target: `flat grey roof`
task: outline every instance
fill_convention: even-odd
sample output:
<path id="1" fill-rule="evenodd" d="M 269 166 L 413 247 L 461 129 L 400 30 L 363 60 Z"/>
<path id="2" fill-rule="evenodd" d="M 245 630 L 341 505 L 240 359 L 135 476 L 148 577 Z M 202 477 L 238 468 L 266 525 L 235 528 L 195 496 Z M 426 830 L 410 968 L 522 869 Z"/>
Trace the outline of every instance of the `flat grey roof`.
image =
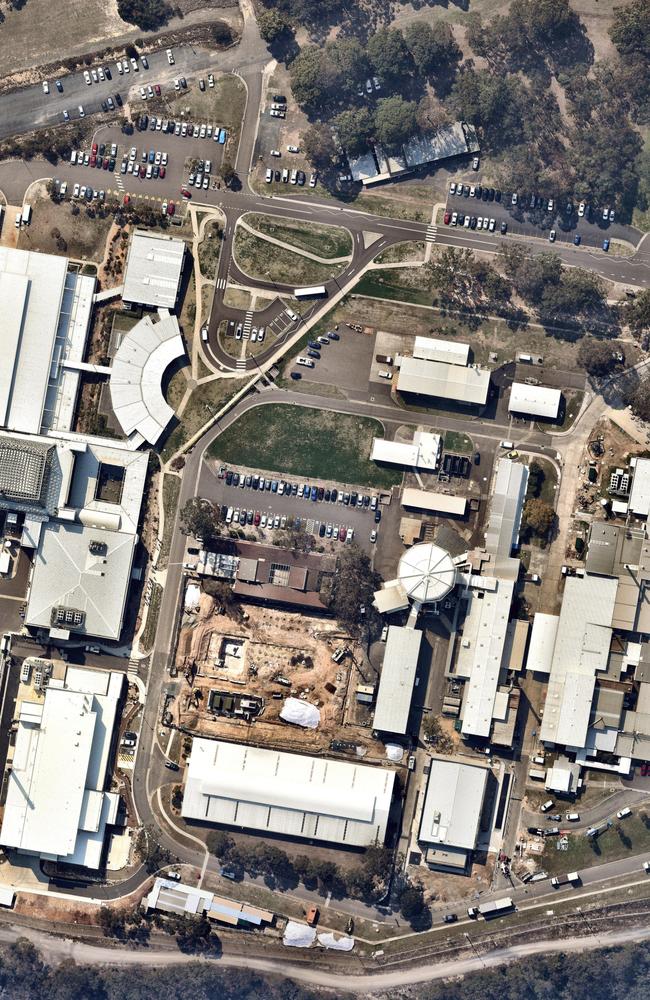
<path id="1" fill-rule="evenodd" d="M 169 236 L 136 230 L 132 237 L 127 259 L 122 297 L 124 301 L 145 305 L 173 309 L 176 303 L 183 265 L 185 250 L 185 242 Z"/>
<path id="2" fill-rule="evenodd" d="M 419 840 L 427 844 L 435 844 L 472 851 L 476 845 L 488 773 L 486 768 L 453 760 L 443 760 L 432 757 L 420 825 Z"/>
<path id="3" fill-rule="evenodd" d="M 521 519 L 528 481 L 528 467 L 520 463 L 502 457 L 498 462 L 490 513 L 486 534 L 486 548 L 501 559 L 509 557 L 513 548 L 518 542 Z"/>
<path id="4" fill-rule="evenodd" d="M 402 734 L 406 732 L 422 636 L 419 630 L 396 626 L 389 626 L 373 724 L 373 728 L 380 731 Z"/>
<path id="5" fill-rule="evenodd" d="M 430 361 L 413 357 L 403 357 L 401 363 L 397 383 L 397 389 L 402 392 L 408 392 L 456 400 L 465 404 L 482 405 L 486 404 L 490 383 L 490 371 L 473 366 L 469 367 L 437 361 Z"/>

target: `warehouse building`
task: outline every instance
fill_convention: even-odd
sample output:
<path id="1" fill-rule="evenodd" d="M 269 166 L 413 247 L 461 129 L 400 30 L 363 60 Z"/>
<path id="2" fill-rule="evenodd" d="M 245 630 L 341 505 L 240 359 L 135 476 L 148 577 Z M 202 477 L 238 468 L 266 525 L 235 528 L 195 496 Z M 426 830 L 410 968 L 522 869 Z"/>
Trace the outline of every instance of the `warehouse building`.
<path id="1" fill-rule="evenodd" d="M 194 738 L 187 771 L 182 810 L 185 819 L 211 823 L 352 847 L 363 847 L 384 843 L 394 783 L 394 772 L 383 768 L 303 755 L 299 755 L 206 739 Z"/>
<path id="2" fill-rule="evenodd" d="M 528 467 L 522 464 L 503 457 L 498 462 L 486 535 L 486 547 L 495 557 L 497 562 L 503 563 L 518 574 L 518 562 L 514 565 L 508 562 L 513 549 L 518 548 L 521 521 L 528 482 Z"/>
<path id="3" fill-rule="evenodd" d="M 442 439 L 440 435 L 422 431 L 416 431 L 411 442 L 388 441 L 383 438 L 374 438 L 370 459 L 382 464 L 396 465 L 428 471 L 435 471 L 438 467 L 442 450 Z"/>
<path id="4" fill-rule="evenodd" d="M 272 924 L 274 919 L 273 912 L 219 896 L 200 888 L 189 886 L 167 878 L 157 877 L 149 893 L 144 900 L 147 912 L 155 911 L 177 915 L 198 916 L 204 914 L 210 919 L 233 927 L 258 928 Z"/>
<path id="5" fill-rule="evenodd" d="M 633 480 L 629 503 L 629 511 L 640 517 L 647 517 L 650 512 L 650 459 L 637 457 L 633 457 L 629 462 L 633 472 Z"/>
<path id="6" fill-rule="evenodd" d="M 122 297 L 125 303 L 172 310 L 175 308 L 182 276 L 185 254 L 185 244 L 182 240 L 163 234 L 158 234 L 147 231 L 135 230 L 131 239 L 126 264 Z"/>
<path id="7" fill-rule="evenodd" d="M 401 501 L 402 507 L 457 517 L 464 517 L 467 506 L 466 498 L 443 493 L 429 491 L 410 487 L 406 487 L 403 492 Z"/>
<path id="8" fill-rule="evenodd" d="M 411 172 L 424 165 L 474 152 L 478 152 L 480 148 L 474 127 L 464 122 L 458 121 L 445 124 L 430 133 L 420 133 L 410 139 L 403 145 L 388 151 L 378 144 L 369 146 L 365 152 L 356 156 L 348 156 L 350 171 L 354 181 L 360 182 L 365 186 L 386 182 Z"/>
<path id="9" fill-rule="evenodd" d="M 559 389 L 533 385 L 517 382 L 513 382 L 511 389 L 509 404 L 509 412 L 519 415 L 541 418 L 553 421 L 557 420 L 563 395 Z"/>
<path id="10" fill-rule="evenodd" d="M 389 626 L 374 716 L 373 727 L 376 731 L 403 735 L 406 733 L 422 637 L 422 632 L 409 627 Z"/>
<path id="11" fill-rule="evenodd" d="M 20 704 L 13 757 L 9 762 L 4 813 L 0 835 L 0 844 L 24 854 L 96 870 L 101 865 L 107 828 L 116 822 L 119 799 L 118 793 L 107 791 L 112 736 L 124 680 L 123 673 L 67 667 L 64 681 L 51 679 L 46 689 L 44 700 L 35 702 L 24 701 Z"/>
<path id="12" fill-rule="evenodd" d="M 424 852 L 424 859 L 430 867 L 460 874 L 466 873 L 474 850 L 477 845 L 489 771 L 481 765 L 468 764 L 447 758 L 443 759 L 433 757 L 430 761 L 430 768 L 420 823 L 418 841 Z"/>
<path id="13" fill-rule="evenodd" d="M 424 360 L 416 357 L 402 357 L 397 382 L 397 390 L 400 392 L 451 400 L 467 405 L 476 406 L 484 406 L 487 402 L 490 385 L 490 371 L 476 366 L 462 366 L 457 363 Z"/>
<path id="14" fill-rule="evenodd" d="M 451 340 L 446 340 L 439 338 L 430 338 L 416 335 L 413 350 L 413 357 L 428 361 L 444 362 L 465 367 L 469 364 L 469 357 L 470 345 Z"/>

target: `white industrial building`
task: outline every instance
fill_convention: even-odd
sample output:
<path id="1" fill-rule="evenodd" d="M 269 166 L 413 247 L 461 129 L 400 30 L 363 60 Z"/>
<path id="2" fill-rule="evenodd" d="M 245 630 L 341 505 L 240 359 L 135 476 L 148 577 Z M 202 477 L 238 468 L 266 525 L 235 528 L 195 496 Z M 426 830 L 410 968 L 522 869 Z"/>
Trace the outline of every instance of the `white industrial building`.
<path id="1" fill-rule="evenodd" d="M 378 731 L 404 735 L 406 732 L 422 637 L 422 632 L 413 628 L 389 625 L 373 723 L 373 728 Z"/>
<path id="2" fill-rule="evenodd" d="M 517 382 L 513 382 L 508 406 L 509 412 L 539 418 L 554 420 L 558 417 L 562 396 L 561 390 L 543 386 L 538 386 Z"/>
<path id="3" fill-rule="evenodd" d="M 136 230 L 133 234 L 129 248 L 124 277 L 123 300 L 128 303 L 173 310 L 176 304 L 182 275 L 185 253 L 185 244 L 182 240 L 163 234 L 157 234 L 146 231 Z"/>
<path id="4" fill-rule="evenodd" d="M 394 772 L 385 768 L 303 755 L 299 755 L 194 737 L 187 771 L 182 810 L 183 818 L 347 846 L 362 847 L 384 842 L 394 783 Z"/>
<path id="5" fill-rule="evenodd" d="M 397 391 L 452 400 L 468 405 L 483 406 L 487 401 L 490 384 L 490 371 L 476 366 L 462 366 L 456 363 L 429 361 L 414 357 L 402 357 L 397 382 Z"/>
<path id="6" fill-rule="evenodd" d="M 23 701 L 20 708 L 16 738 L 6 786 L 6 800 L 0 836 L 0 843 L 21 853 L 92 869 L 100 868 L 107 827 L 116 822 L 119 794 L 106 790 L 113 730 L 124 680 L 122 673 L 67 667 L 64 681 L 51 679 L 42 700 L 35 702 Z"/>
<path id="7" fill-rule="evenodd" d="M 46 431 L 69 431 L 73 421 L 83 357 L 92 310 L 95 278 L 83 275 L 71 268 L 67 258 L 46 254 L 0 247 L 0 313 L 2 317 L 3 360 L 0 369 L 0 426 L 14 432 L 36 434 Z"/>
<path id="8" fill-rule="evenodd" d="M 273 922 L 275 916 L 272 912 L 214 894 L 201 888 L 185 885 L 169 878 L 157 877 L 149 893 L 144 899 L 146 910 L 182 915 L 198 916 L 204 914 L 212 920 L 235 927 L 260 927 Z"/>
<path id="9" fill-rule="evenodd" d="M 559 622 L 559 616 L 537 612 L 534 616 L 526 664 L 527 670 L 546 675 L 550 674 L 553 661 L 553 655 Z"/>
<path id="10" fill-rule="evenodd" d="M 410 487 L 406 487 L 403 492 L 401 502 L 403 507 L 458 517 L 462 517 L 466 514 L 467 501 L 465 497 L 426 490 Z"/>
<path id="11" fill-rule="evenodd" d="M 374 437 L 370 458 L 376 462 L 430 471 L 435 471 L 438 466 L 442 450 L 442 439 L 440 435 L 422 431 L 416 431 L 411 442 L 404 442 L 388 441 L 383 438 Z"/>
<path id="12" fill-rule="evenodd" d="M 633 457 L 630 461 L 630 465 L 633 471 L 633 479 L 629 502 L 629 511 L 641 517 L 648 517 L 650 510 L 650 459 L 637 457 Z"/>
<path id="13" fill-rule="evenodd" d="M 144 441 L 153 446 L 157 443 L 174 415 L 174 411 L 165 400 L 163 389 L 163 380 L 166 370 L 171 364 L 184 356 L 185 348 L 176 317 L 163 314 L 156 324 L 146 314 L 123 338 L 114 357 L 110 372 L 111 407 L 124 433 L 135 448 Z"/>
<path id="14" fill-rule="evenodd" d="M 506 560 L 510 557 L 512 550 L 518 546 L 521 521 L 529 476 L 528 467 L 520 463 L 503 457 L 498 462 L 486 535 L 486 548 L 495 555 L 496 560 Z"/>
<path id="15" fill-rule="evenodd" d="M 583 748 L 586 744 L 597 676 L 606 673 L 612 635 L 612 623 L 619 579 L 612 577 L 587 575 L 583 577 L 568 577 L 566 581 L 555 641 L 540 736 L 544 742 L 569 748 Z"/>
<path id="16" fill-rule="evenodd" d="M 413 357 L 429 361 L 445 362 L 466 367 L 469 362 L 470 344 L 450 340 L 416 336 L 413 349 Z"/>
<path id="17" fill-rule="evenodd" d="M 489 770 L 480 765 L 462 763 L 458 760 L 434 758 L 430 759 L 430 768 L 420 823 L 418 840 L 424 851 L 424 859 L 431 867 L 464 872 L 477 844 Z"/>

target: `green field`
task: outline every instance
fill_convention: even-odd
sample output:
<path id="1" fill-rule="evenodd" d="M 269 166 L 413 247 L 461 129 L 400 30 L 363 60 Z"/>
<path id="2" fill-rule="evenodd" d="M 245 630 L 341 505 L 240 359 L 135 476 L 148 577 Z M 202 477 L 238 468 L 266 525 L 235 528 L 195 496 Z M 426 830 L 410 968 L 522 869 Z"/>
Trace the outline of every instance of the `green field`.
<path id="1" fill-rule="evenodd" d="M 322 284 L 340 272 L 341 265 L 318 263 L 293 252 L 274 245 L 237 226 L 233 247 L 233 255 L 238 265 L 244 273 L 254 279 L 271 281 L 289 285 L 301 285 Z"/>
<path id="2" fill-rule="evenodd" d="M 417 288 L 410 287 L 400 282 L 400 278 L 406 272 L 393 269 L 388 269 L 379 271 L 368 271 L 354 289 L 354 294 L 369 296 L 376 298 L 411 303 L 418 305 L 431 305 L 432 299 L 431 293 Z"/>
<path id="3" fill-rule="evenodd" d="M 350 235 L 348 231 L 339 227 L 281 219 L 275 216 L 252 213 L 244 216 L 244 221 L 258 232 L 323 258 L 337 258 L 351 255 L 353 249 Z"/>
<path id="4" fill-rule="evenodd" d="M 194 390 L 186 406 L 181 419 L 166 439 L 160 455 L 162 462 L 166 462 L 203 426 L 207 423 L 210 419 L 242 386 L 242 382 L 235 379 L 224 378 L 214 380 L 198 385 Z"/>
<path id="5" fill-rule="evenodd" d="M 385 249 L 375 258 L 375 263 L 392 263 L 419 262 L 423 261 L 426 247 L 426 243 L 421 241 L 397 243 Z"/>
<path id="6" fill-rule="evenodd" d="M 383 436 L 383 425 L 372 419 L 285 404 L 259 405 L 247 412 L 218 438 L 209 450 L 209 455 L 225 462 L 265 471 L 296 475 L 376 488 L 388 488 L 401 482 L 401 474 L 397 471 L 377 468 L 369 458 L 373 436 Z"/>
<path id="7" fill-rule="evenodd" d="M 638 854 L 650 849 L 650 813 L 643 809 L 624 819 L 619 821 L 614 818 L 613 826 L 596 839 L 587 838 L 584 833 L 568 834 L 569 847 L 567 851 L 560 851 L 555 848 L 556 838 L 549 838 L 542 856 L 540 866 L 551 875 L 561 874 Z"/>
<path id="8" fill-rule="evenodd" d="M 451 452 L 468 455 L 473 451 L 473 441 L 466 433 L 450 430 L 445 432 L 444 437 L 444 449 Z"/>

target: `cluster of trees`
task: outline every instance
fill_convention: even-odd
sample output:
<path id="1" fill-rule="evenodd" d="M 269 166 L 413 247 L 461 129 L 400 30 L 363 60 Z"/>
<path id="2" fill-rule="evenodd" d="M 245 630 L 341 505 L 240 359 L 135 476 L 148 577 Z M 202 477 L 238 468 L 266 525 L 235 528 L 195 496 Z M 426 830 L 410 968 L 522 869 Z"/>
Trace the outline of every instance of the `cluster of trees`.
<path id="1" fill-rule="evenodd" d="M 501 71 L 538 71 L 540 62 L 547 60 L 554 62 L 570 35 L 579 36 L 581 26 L 578 18 L 571 8 L 568 0 L 545 0 L 541 3 L 536 0 L 513 0 L 507 13 L 491 17 L 486 23 L 478 13 L 472 13 L 468 18 L 467 38 L 475 54 L 487 60 L 490 65 Z"/>
<path id="2" fill-rule="evenodd" d="M 193 537 L 207 544 L 219 536 L 222 522 L 221 513 L 219 507 L 206 498 L 194 497 L 187 500 L 180 512 L 179 519 L 180 530 L 184 535 Z"/>
<path id="3" fill-rule="evenodd" d="M 381 586 L 381 578 L 373 569 L 369 556 L 354 542 L 340 554 L 330 596 L 330 609 L 341 624 L 355 634 L 364 623 L 371 627 L 375 617 L 373 602 L 374 593 Z"/>
<path id="4" fill-rule="evenodd" d="M 530 464 L 529 469 L 529 474 L 527 490 L 527 498 L 538 498 L 541 494 L 546 477 L 543 467 L 537 461 L 533 460 Z"/>
<path id="5" fill-rule="evenodd" d="M 522 517 L 522 526 L 524 537 L 536 536 L 542 540 L 547 540 L 556 520 L 554 508 L 540 497 L 534 497 L 527 500 L 524 506 Z"/>
<path id="6" fill-rule="evenodd" d="M 633 334 L 640 340 L 643 347 L 647 347 L 647 341 L 650 334 L 650 289 L 646 289 L 641 292 L 631 301 L 626 306 L 624 310 L 624 319 L 629 326 Z"/>
<path id="7" fill-rule="evenodd" d="M 154 827 L 150 826 L 140 828 L 134 844 L 136 855 L 148 872 L 154 873 L 172 863 L 174 859 L 170 852 L 160 844 Z"/>
<path id="8" fill-rule="evenodd" d="M 171 6 L 164 0 L 118 0 L 117 5 L 118 14 L 122 20 L 135 25 L 143 31 L 153 31 L 165 25 L 170 19 L 174 12 Z"/>
<path id="9" fill-rule="evenodd" d="M 650 377 L 631 383 L 631 386 L 625 397 L 627 403 L 631 408 L 634 414 L 645 421 L 650 421 Z"/>
<path id="10" fill-rule="evenodd" d="M 519 244 L 504 247 L 502 258 L 506 275 L 522 299 L 535 308 L 543 320 L 558 319 L 565 323 L 568 317 L 577 320 L 604 318 L 606 311 L 606 295 L 604 285 L 595 273 L 575 268 L 565 268 L 557 255 L 553 253 L 542 253 L 529 257 Z"/>
<path id="11" fill-rule="evenodd" d="M 392 854 L 386 847 L 378 846 L 369 847 L 356 866 L 344 870 L 333 862 L 300 854 L 291 858 L 281 849 L 269 842 L 257 842 L 251 845 L 237 845 L 228 831 L 214 830 L 208 834 L 207 843 L 208 849 L 226 866 L 236 872 L 247 872 L 255 876 L 262 876 L 272 884 L 290 888 L 302 881 L 306 887 L 339 897 L 347 895 L 370 902 L 377 902 L 385 895 L 392 868 Z"/>
<path id="12" fill-rule="evenodd" d="M 587 335 L 581 340 L 577 356 L 578 363 L 591 375 L 597 378 L 602 378 L 612 373 L 619 364 L 617 357 L 617 352 L 608 340 L 601 340 Z"/>
<path id="13" fill-rule="evenodd" d="M 511 284 L 503 278 L 490 262 L 482 258 L 475 258 L 471 250 L 462 248 L 445 247 L 440 254 L 432 258 L 426 268 L 432 287 L 437 291 L 439 302 L 461 308 L 479 308 L 496 312 L 502 312 L 508 309 L 511 297 Z"/>

